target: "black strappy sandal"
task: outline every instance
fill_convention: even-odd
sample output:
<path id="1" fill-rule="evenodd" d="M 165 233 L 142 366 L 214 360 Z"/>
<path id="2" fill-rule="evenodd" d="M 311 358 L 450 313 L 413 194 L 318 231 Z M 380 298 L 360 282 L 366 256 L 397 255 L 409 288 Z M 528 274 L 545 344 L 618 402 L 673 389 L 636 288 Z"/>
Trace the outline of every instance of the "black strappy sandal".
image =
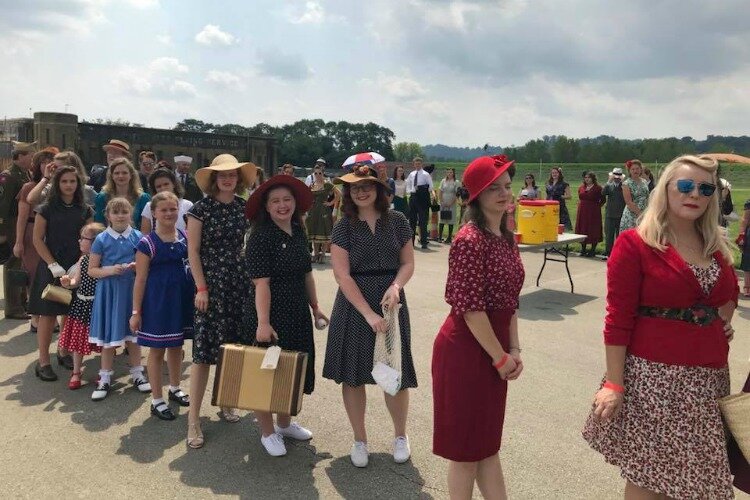
<path id="1" fill-rule="evenodd" d="M 162 401 L 155 406 L 152 403 L 151 408 L 151 414 L 157 417 L 162 420 L 172 421 L 176 419 L 176 417 L 167 403 Z"/>
<path id="2" fill-rule="evenodd" d="M 190 403 L 189 396 L 185 392 L 180 389 L 176 391 L 172 392 L 174 391 L 169 390 L 168 393 L 169 393 L 168 398 L 171 401 L 177 402 L 180 406 L 185 407 L 189 407 Z"/>

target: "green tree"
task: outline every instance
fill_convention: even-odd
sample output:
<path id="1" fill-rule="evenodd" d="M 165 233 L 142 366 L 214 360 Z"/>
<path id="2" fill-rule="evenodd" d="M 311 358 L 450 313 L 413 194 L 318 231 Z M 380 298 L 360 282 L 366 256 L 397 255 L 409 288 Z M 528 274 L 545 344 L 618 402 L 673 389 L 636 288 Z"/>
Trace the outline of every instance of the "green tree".
<path id="1" fill-rule="evenodd" d="M 393 147 L 395 161 L 406 162 L 410 162 L 415 156 L 423 157 L 424 155 L 422 147 L 418 143 L 412 142 L 398 142 Z"/>
<path id="2" fill-rule="evenodd" d="M 554 162 L 567 163 L 572 163 L 577 161 L 578 147 L 578 142 L 574 139 L 569 139 L 565 136 L 558 136 L 552 148 L 552 159 Z"/>
<path id="3" fill-rule="evenodd" d="M 194 119 L 185 119 L 175 125 L 174 130 L 194 132 L 212 132 L 215 127 L 213 124 L 207 123 L 200 120 Z"/>

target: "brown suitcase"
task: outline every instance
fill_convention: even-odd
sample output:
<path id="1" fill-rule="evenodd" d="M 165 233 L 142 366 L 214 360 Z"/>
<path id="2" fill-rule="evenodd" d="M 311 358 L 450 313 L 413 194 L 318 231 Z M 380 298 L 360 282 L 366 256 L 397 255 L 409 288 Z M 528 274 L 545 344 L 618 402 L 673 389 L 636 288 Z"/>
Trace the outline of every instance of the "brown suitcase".
<path id="1" fill-rule="evenodd" d="M 267 348 L 234 344 L 226 344 L 221 346 L 216 371 L 211 405 L 217 406 L 269 412 L 295 416 L 300 412 L 302 401 L 307 364 L 307 353 L 282 350 L 276 370 L 260 369 Z"/>

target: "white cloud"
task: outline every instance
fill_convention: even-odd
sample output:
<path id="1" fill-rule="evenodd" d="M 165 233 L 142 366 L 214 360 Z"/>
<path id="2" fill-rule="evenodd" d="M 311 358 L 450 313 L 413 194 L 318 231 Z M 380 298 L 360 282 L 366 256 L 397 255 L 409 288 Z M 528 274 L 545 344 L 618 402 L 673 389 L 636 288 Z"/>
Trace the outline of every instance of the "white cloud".
<path id="1" fill-rule="evenodd" d="M 375 80 L 367 79 L 363 79 L 362 82 L 368 85 L 373 85 L 379 89 L 396 98 L 404 100 L 412 100 L 424 96 L 428 92 L 423 85 L 409 76 L 389 75 L 379 72 Z"/>
<path id="2" fill-rule="evenodd" d="M 307 79 L 313 75 L 313 70 L 308 66 L 303 57 L 299 54 L 291 54 L 275 48 L 268 48 L 259 51 L 258 55 L 259 59 L 257 67 L 261 74 L 287 81 L 299 81 Z"/>
<path id="3" fill-rule="evenodd" d="M 180 80 L 174 80 L 169 87 L 169 91 L 173 94 L 178 96 L 182 95 L 189 96 L 197 96 L 197 91 L 196 87 L 192 84 L 188 82 Z"/>
<path id="4" fill-rule="evenodd" d="M 216 85 L 222 87 L 239 90 L 243 89 L 245 86 L 240 76 L 228 71 L 210 70 L 206 76 L 205 81 Z"/>
<path id="5" fill-rule="evenodd" d="M 140 9 L 146 9 L 155 8 L 159 7 L 160 0 L 127 0 L 127 4 L 131 5 L 133 7 Z"/>
<path id="6" fill-rule="evenodd" d="M 149 63 L 149 69 L 154 72 L 158 73 L 177 74 L 185 74 L 189 72 L 189 67 L 181 63 L 177 58 L 171 57 L 161 57 L 156 59 L 155 59 Z"/>
<path id="7" fill-rule="evenodd" d="M 305 4 L 305 10 L 300 15 L 299 13 L 295 15 L 292 11 L 287 14 L 290 21 L 295 24 L 320 24 L 325 21 L 326 14 L 322 5 L 316 1 L 307 1 Z"/>
<path id="8" fill-rule="evenodd" d="M 158 42 L 164 45 L 172 45 L 172 40 L 170 36 L 166 34 L 161 34 L 163 35 L 157 35 L 156 38 L 157 42 Z"/>
<path id="9" fill-rule="evenodd" d="M 238 42 L 240 40 L 230 33 L 222 31 L 218 25 L 207 24 L 195 37 L 195 41 L 203 45 L 209 46 L 218 45 L 230 46 Z"/>

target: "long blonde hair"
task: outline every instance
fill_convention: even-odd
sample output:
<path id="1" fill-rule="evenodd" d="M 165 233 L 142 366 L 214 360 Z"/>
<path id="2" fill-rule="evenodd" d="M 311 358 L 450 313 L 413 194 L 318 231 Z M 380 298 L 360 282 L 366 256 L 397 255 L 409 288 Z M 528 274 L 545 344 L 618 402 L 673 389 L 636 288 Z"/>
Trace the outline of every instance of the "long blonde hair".
<path id="1" fill-rule="evenodd" d="M 650 197 L 648 206 L 642 215 L 641 222 L 636 230 L 646 245 L 664 252 L 668 243 L 675 242 L 676 236 L 669 227 L 668 216 L 669 211 L 668 192 L 669 185 L 674 179 L 677 169 L 684 165 L 695 167 L 711 174 L 713 184 L 718 185 L 717 171 L 718 163 L 715 159 L 704 156 L 685 155 L 676 158 L 665 167 Z M 729 264 L 733 263 L 733 256 L 726 238 L 718 223 L 719 217 L 719 193 L 718 188 L 710 198 L 706 210 L 695 222 L 695 226 L 703 241 L 703 255 L 707 258 L 719 250 Z"/>
<path id="2" fill-rule="evenodd" d="M 102 189 L 108 199 L 109 199 L 117 195 L 116 187 L 113 180 L 112 175 L 115 168 L 121 165 L 125 165 L 130 174 L 130 178 L 127 197 L 133 206 L 143 193 L 143 191 L 139 177 L 132 163 L 126 158 L 117 158 L 112 163 L 107 170 L 107 175 L 105 184 Z"/>

